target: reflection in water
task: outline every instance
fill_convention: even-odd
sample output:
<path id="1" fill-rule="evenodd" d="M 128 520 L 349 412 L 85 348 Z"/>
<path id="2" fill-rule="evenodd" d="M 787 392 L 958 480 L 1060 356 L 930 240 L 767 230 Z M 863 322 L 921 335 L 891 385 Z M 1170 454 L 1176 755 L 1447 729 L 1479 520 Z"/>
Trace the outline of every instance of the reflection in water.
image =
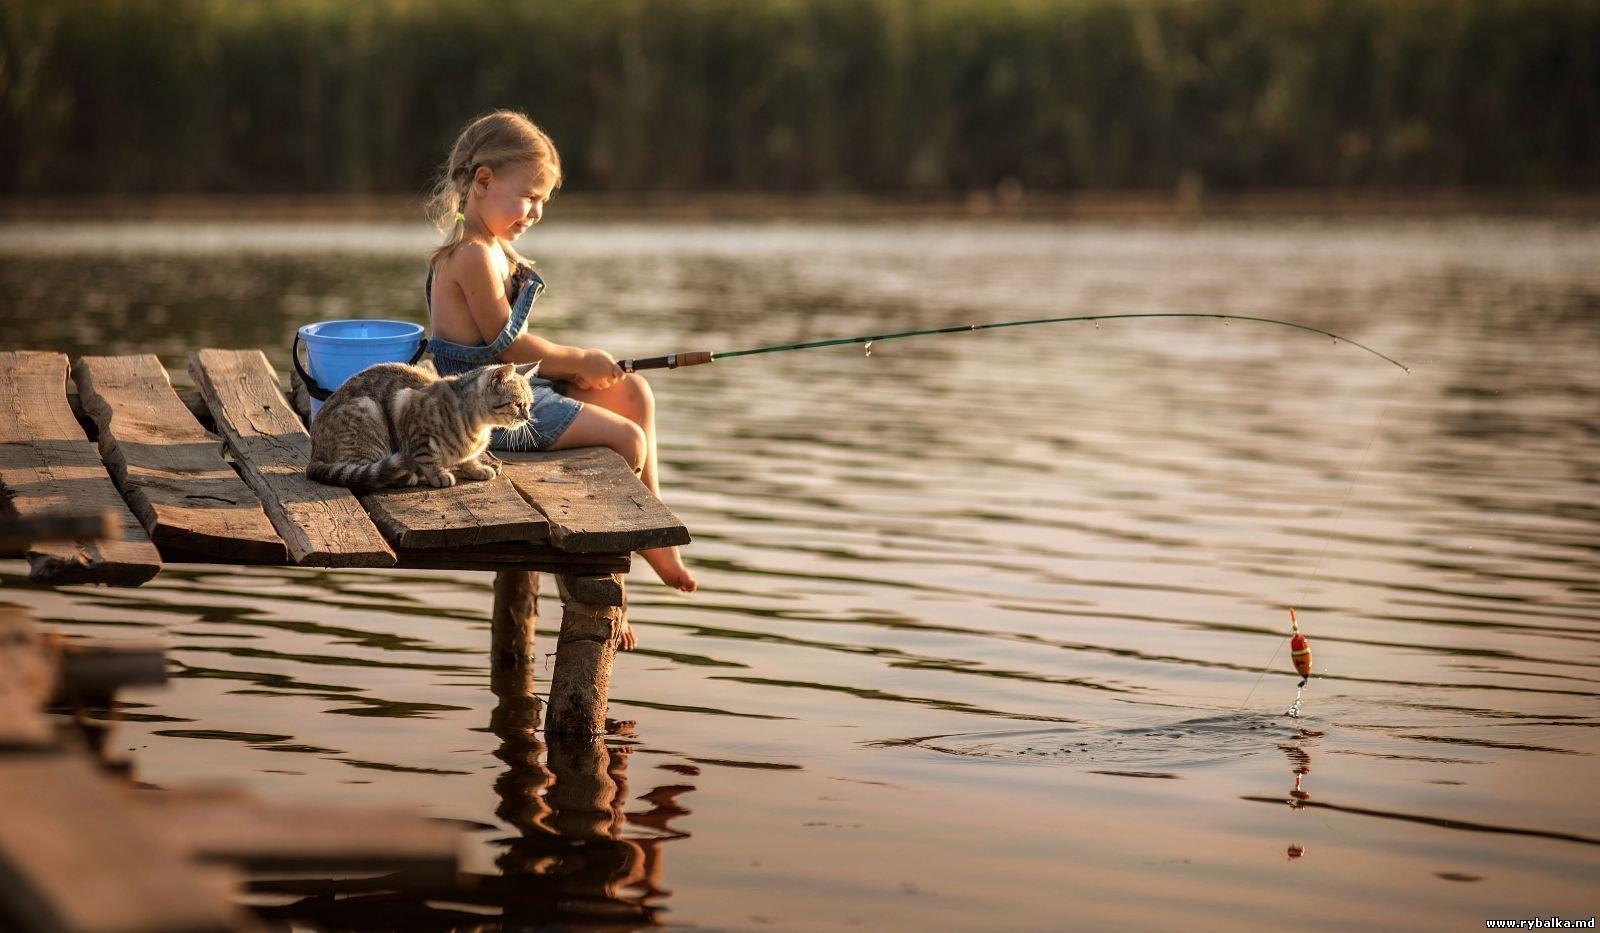
<path id="1" fill-rule="evenodd" d="M 1360 889 L 1366 918 L 1390 926 L 1470 925 L 1515 903 L 1573 915 L 1586 908 L 1600 816 L 1587 791 L 1600 742 L 1600 440 L 1591 410 L 1600 390 L 1600 225 L 1536 219 L 1194 221 L 1189 223 L 570 224 L 557 210 L 521 243 L 549 282 L 535 325 L 551 338 L 637 357 L 1070 314 L 1164 311 L 1272 316 L 1347 335 L 1410 364 L 1411 375 L 1310 334 L 1212 321 L 1119 322 L 973 334 L 753 357 L 654 375 L 667 501 L 696 535 L 686 554 L 707 586 L 683 600 L 638 577 L 629 592 L 642 650 L 618 659 L 610 715 L 637 719 L 647 740 L 565 752 L 520 740 L 538 712 L 503 702 L 495 733 L 482 730 L 500 687 L 487 662 L 491 594 L 484 574 L 171 567 L 141 590 L 28 590 L 18 562 L 0 568 L 0 595 L 74 632 L 163 636 L 175 676 L 168 691 L 137 696 L 122 731 L 147 783 L 242 779 L 267 798 L 324 803 L 396 803 L 483 828 L 468 853 L 476 880 L 521 877 L 540 892 L 568 865 L 593 903 L 643 924 L 665 914 L 653 874 L 686 782 L 694 784 L 695 836 L 673 849 L 671 921 L 708 927 L 981 928 L 1003 915 L 1022 928 L 1059 928 L 1065 890 L 1077 922 L 1153 925 L 1327 925 Z M 344 316 L 419 320 L 427 230 L 400 225 L 0 225 L 0 328 L 15 345 L 82 353 L 155 352 L 180 380 L 195 345 L 260 346 L 282 371 L 296 325 Z M 1282 653 L 1284 604 L 1316 620 L 1317 687 L 1302 719 L 1283 717 L 1296 681 Z M 1318 871 L 1287 905 L 1276 896 L 1287 818 Z M 1316 756 L 1316 799 L 1284 796 L 1281 745 Z M 511 900 L 449 887 L 450 917 L 505 910 Z M 381 891 L 338 882 L 382 926 Z M 671 774 L 628 806 L 618 783 Z M 1176 854 L 1205 881 L 1149 867 Z"/>
<path id="2" fill-rule="evenodd" d="M 670 781 L 641 796 L 650 809 L 626 813 L 632 723 L 615 723 L 611 736 L 539 736 L 541 702 L 535 694 L 513 689 L 514 674 L 496 681 L 500 701 L 493 712 L 492 730 L 502 742 L 493 755 L 506 765 L 493 784 L 500 803 L 493 812 L 518 835 L 493 842 L 503 850 L 494 860 L 499 875 L 464 874 L 448 885 L 399 873 L 375 879 L 277 879 L 257 882 L 251 890 L 287 901 L 261 910 L 271 920 L 358 929 L 381 928 L 392 923 L 414 928 L 439 928 L 483 922 L 488 914 L 506 929 L 600 925 L 621 930 L 658 924 L 668 890 L 662 887 L 666 843 L 690 837 L 671 822 L 690 813 L 677 799 L 696 788 L 690 784 Z M 697 773 L 691 766 L 677 773 Z"/>
<path id="3" fill-rule="evenodd" d="M 611 744 L 605 737 L 551 737 L 548 746 L 530 733 L 508 734 L 496 755 L 509 765 L 495 785 L 502 803 L 495 814 L 520 832 L 495 861 L 503 874 L 478 882 L 482 902 L 500 906 L 505 923 L 533 925 L 575 921 L 650 924 L 656 922 L 660 901 L 670 893 L 661 887 L 665 842 L 688 837 L 668 825 L 673 818 L 689 813 L 675 802 L 680 794 L 694 790 L 691 785 L 673 784 L 658 787 L 645 796 L 652 809 L 641 813 L 623 813 L 628 794 L 628 746 Z"/>

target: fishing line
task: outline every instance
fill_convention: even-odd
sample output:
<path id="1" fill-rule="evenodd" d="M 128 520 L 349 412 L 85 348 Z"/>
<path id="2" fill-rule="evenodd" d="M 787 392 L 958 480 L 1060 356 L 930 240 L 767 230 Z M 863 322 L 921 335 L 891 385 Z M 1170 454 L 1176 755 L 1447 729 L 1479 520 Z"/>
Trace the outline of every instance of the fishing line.
<path id="1" fill-rule="evenodd" d="M 1317 579 L 1333 535 L 1343 521 L 1348 503 L 1365 469 L 1392 402 L 1399 380 L 1397 376 L 1392 379 L 1379 415 L 1369 435 L 1369 439 L 1357 468 L 1336 511 L 1334 524 L 1323 537 L 1323 545 L 1311 575 L 1302 585 L 1300 602 L 1303 604 L 1310 589 Z M 1244 709 L 1265 675 L 1271 668 L 1289 635 L 1278 641 L 1272 654 L 1238 708 Z M 1298 711 L 1299 703 L 1298 697 L 1294 708 Z M 1402 366 L 1407 374 L 1411 371 Z"/>
<path id="2" fill-rule="evenodd" d="M 771 353 L 786 352 L 854 344 L 870 344 L 883 341 L 923 336 L 974 332 L 984 330 L 1060 323 L 1159 318 L 1203 318 L 1221 320 L 1226 324 L 1233 321 L 1244 321 L 1293 328 L 1331 338 L 1336 343 L 1347 343 L 1379 358 L 1409 373 L 1408 367 L 1384 353 L 1358 342 L 1322 329 L 1294 322 L 1260 317 L 1211 313 L 1149 312 L 1137 313 L 1082 315 L 987 323 L 976 323 L 902 332 L 828 339 L 731 351 L 693 351 L 648 358 L 620 360 L 619 365 L 626 373 L 654 369 L 670 369 L 713 362 L 717 360 Z"/>

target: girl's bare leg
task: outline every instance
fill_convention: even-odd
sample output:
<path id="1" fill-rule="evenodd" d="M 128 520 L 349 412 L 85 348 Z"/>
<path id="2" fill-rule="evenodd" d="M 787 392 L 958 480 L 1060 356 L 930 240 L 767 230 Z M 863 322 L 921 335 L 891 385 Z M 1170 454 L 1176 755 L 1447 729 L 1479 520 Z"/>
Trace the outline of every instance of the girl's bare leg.
<path id="1" fill-rule="evenodd" d="M 570 396 L 587 404 L 558 440 L 553 450 L 585 446 L 607 446 L 621 454 L 640 475 L 642 482 L 660 498 L 654 398 L 647 382 L 636 374 L 629 374 L 622 380 L 603 390 L 568 389 Z M 684 563 L 677 547 L 663 547 L 638 552 L 664 583 L 684 592 L 693 592 L 699 585 Z"/>

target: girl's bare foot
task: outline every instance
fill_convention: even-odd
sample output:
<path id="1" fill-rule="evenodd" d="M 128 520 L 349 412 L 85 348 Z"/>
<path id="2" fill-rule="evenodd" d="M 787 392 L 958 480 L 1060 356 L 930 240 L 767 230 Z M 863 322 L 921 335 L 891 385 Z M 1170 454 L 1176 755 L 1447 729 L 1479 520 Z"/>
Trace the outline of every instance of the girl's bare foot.
<path id="1" fill-rule="evenodd" d="M 666 585 L 686 593 L 694 592 L 699 584 L 683 562 L 677 547 L 663 547 L 652 549 L 642 550 L 638 552 Z"/>

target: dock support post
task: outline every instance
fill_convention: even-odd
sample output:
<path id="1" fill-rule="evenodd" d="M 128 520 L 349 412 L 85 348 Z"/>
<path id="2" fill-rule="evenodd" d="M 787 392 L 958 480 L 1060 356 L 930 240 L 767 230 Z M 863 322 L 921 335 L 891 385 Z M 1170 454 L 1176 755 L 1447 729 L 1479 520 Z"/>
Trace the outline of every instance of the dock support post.
<path id="1" fill-rule="evenodd" d="M 562 575 L 557 578 L 564 606 L 549 696 L 549 708 L 546 718 L 546 732 L 597 736 L 604 733 L 606 707 L 613 661 L 627 624 L 623 577 L 618 574 L 599 575 Z"/>
<path id="2" fill-rule="evenodd" d="M 535 692 L 535 630 L 537 618 L 538 573 L 524 570 L 496 571 L 491 632 L 491 687 L 499 701 L 492 716 L 491 727 L 497 732 L 531 732 L 538 729 L 541 716 L 540 704 Z"/>

